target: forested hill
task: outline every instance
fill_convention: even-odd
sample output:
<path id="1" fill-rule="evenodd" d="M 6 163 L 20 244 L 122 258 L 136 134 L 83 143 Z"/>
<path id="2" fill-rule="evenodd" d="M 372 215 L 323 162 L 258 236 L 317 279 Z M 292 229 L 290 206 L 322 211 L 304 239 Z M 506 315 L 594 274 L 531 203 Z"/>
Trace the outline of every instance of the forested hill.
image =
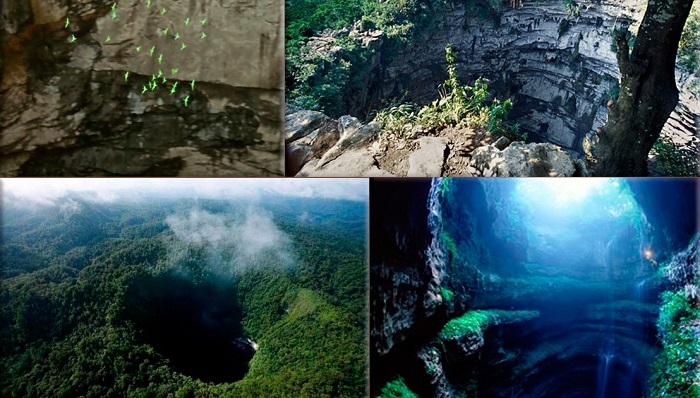
<path id="1" fill-rule="evenodd" d="M 270 195 L 254 203 L 231 200 L 148 198 L 103 202 L 71 193 L 51 203 L 30 206 L 8 195 L 3 203 L 0 302 L 0 397 L 216 397 L 303 396 L 326 397 L 365 397 L 366 342 L 366 203 L 305 198 L 299 199 Z"/>

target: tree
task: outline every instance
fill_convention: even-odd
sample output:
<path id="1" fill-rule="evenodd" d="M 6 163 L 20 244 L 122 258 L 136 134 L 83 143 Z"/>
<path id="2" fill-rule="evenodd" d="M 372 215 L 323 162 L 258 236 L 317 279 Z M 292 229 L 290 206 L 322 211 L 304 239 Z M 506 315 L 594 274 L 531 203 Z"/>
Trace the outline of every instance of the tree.
<path id="1" fill-rule="evenodd" d="M 600 158 L 595 173 L 602 176 L 644 176 L 648 174 L 647 163 L 647 156 L 659 136 L 666 121 L 678 102 L 679 93 L 675 83 L 675 71 L 676 55 L 682 31 L 694 0 L 649 0 L 633 49 L 630 54 L 628 41 L 630 34 L 626 27 L 614 30 L 614 39 L 617 46 L 617 58 L 621 74 L 620 91 L 618 98 L 608 103 L 609 114 L 607 123 L 597 132 L 600 140 L 599 149 Z"/>

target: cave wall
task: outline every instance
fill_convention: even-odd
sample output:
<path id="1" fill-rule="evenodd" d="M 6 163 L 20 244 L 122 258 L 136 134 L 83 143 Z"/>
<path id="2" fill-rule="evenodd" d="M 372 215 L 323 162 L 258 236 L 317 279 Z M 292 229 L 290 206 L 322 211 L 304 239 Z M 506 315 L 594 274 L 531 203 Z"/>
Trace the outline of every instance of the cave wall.
<path id="1" fill-rule="evenodd" d="M 117 2 L 113 19 L 112 1 L 8 0 L 1 4 L 2 81 L 0 85 L 0 175 L 178 175 L 263 176 L 283 174 L 282 132 L 283 128 L 283 2 L 276 0 L 217 2 L 167 2 L 165 14 L 156 2 L 148 9 L 143 1 L 125 0 Z M 158 88 L 142 91 L 155 75 L 159 77 Z M 174 92 L 169 92 L 176 81 L 179 85 Z M 167 81 L 161 84 L 161 70 Z"/>
<path id="2" fill-rule="evenodd" d="M 513 107 L 510 119 L 521 124 L 521 132 L 528 132 L 528 140 L 551 142 L 582 155 L 584 137 L 594 138 L 595 129 L 603 124 L 607 117 L 606 104 L 618 81 L 619 73 L 615 54 L 611 49 L 613 26 L 630 25 L 634 27 L 644 14 L 643 3 L 630 0 L 594 0 L 578 1 L 580 12 L 578 16 L 569 15 L 562 0 L 525 1 L 520 7 L 511 8 L 508 2 L 501 2 L 500 14 L 483 15 L 458 1 L 435 15 L 434 25 L 407 46 L 396 53 L 383 52 L 381 68 L 373 72 L 374 79 L 367 82 L 372 88 L 367 103 L 372 107 L 378 106 L 382 98 L 399 97 L 408 92 L 406 99 L 426 105 L 437 97 L 437 86 L 447 78 L 444 48 L 450 42 L 457 53 L 457 72 L 463 82 L 469 84 L 479 77 L 488 78 L 491 92 L 500 98 L 513 98 Z M 681 100 L 664 129 L 665 133 L 677 135 L 682 142 L 698 141 L 697 133 L 700 122 L 700 110 L 697 97 L 682 89 Z M 358 108 L 348 110 L 353 114 L 359 114 L 367 110 Z"/>

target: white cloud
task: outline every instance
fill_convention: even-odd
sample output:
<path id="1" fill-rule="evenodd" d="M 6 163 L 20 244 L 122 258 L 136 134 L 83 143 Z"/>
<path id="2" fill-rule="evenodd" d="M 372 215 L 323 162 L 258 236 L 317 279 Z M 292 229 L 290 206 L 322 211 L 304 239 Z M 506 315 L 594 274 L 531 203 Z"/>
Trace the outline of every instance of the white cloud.
<path id="1" fill-rule="evenodd" d="M 224 199 L 238 197 L 256 198 L 273 193 L 288 196 L 316 198 L 346 199 L 357 201 L 368 201 L 368 179 L 306 179 L 284 178 L 121 178 L 15 178 L 1 180 L 4 195 L 10 193 L 25 200 L 40 204 L 51 204 L 58 198 L 72 192 L 87 193 L 86 197 L 94 201 L 112 202 L 135 193 L 139 196 L 154 194 L 178 197 Z"/>

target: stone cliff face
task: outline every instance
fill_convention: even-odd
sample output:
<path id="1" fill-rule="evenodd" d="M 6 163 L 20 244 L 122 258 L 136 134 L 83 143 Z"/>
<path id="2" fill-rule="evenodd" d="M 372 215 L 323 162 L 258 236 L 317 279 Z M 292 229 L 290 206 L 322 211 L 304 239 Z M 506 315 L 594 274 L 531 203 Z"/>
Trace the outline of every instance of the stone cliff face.
<path id="1" fill-rule="evenodd" d="M 10 0 L 2 3 L 2 73 L 0 115 L 0 175 L 281 175 L 283 171 L 282 131 L 283 127 L 283 3 L 276 0 L 219 2 L 107 1 L 85 0 L 75 2 Z"/>
<path id="2" fill-rule="evenodd" d="M 490 90 L 499 98 L 512 98 L 514 106 L 510 117 L 521 124 L 521 131 L 527 132 L 529 139 L 551 142 L 582 155 L 585 136 L 593 137 L 595 129 L 605 122 L 607 115 L 606 102 L 615 92 L 619 74 L 615 53 L 611 49 L 613 27 L 624 25 L 635 27 L 643 15 L 644 3 L 628 0 L 586 0 L 577 2 L 581 9 L 576 13 L 568 12 L 561 0 L 536 1 L 523 1 L 521 7 L 512 8 L 504 3 L 500 12 L 484 16 L 462 4 L 451 5 L 435 16 L 435 24 L 411 44 L 394 54 L 382 53 L 382 63 L 367 76 L 373 76 L 366 84 L 372 88 L 366 101 L 357 100 L 358 107 L 347 111 L 359 115 L 367 111 L 367 105 L 376 108 L 382 98 L 400 97 L 408 91 L 408 100 L 426 104 L 436 98 L 438 85 L 446 79 L 444 48 L 450 42 L 457 53 L 458 74 L 463 82 L 470 82 L 482 76 L 490 80 Z M 697 97 L 682 88 L 682 83 L 687 77 L 678 72 L 681 83 L 681 101 L 663 131 L 683 142 L 693 141 L 697 146 L 700 109 Z"/>

